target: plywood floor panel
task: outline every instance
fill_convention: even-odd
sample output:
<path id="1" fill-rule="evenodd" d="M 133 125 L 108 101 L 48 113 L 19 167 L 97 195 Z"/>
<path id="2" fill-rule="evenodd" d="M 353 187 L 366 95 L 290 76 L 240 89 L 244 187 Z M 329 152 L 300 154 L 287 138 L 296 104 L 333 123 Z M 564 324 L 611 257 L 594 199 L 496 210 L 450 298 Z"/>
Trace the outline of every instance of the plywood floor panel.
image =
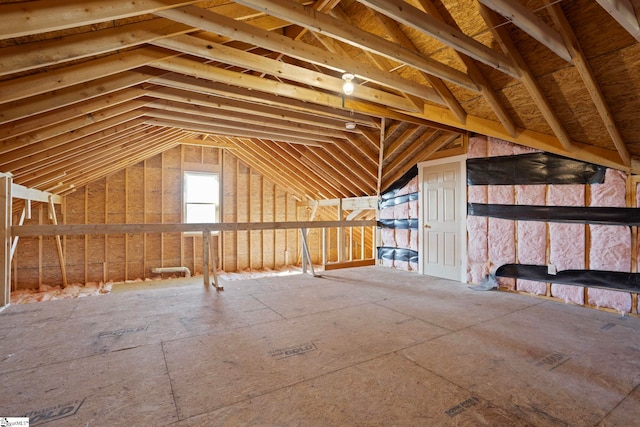
<path id="1" fill-rule="evenodd" d="M 380 267 L 363 267 L 326 272 L 320 279 L 305 275 L 277 276 L 223 282 L 225 292 L 205 288 L 200 277 L 117 286 L 112 294 L 69 300 L 11 306 L 0 313 L 0 381 L 3 391 L 0 401 L 0 416 L 32 415 L 32 425 L 62 426 L 115 425 L 235 426 L 240 425 L 283 426 L 544 425 L 634 425 L 640 413 L 640 319 L 504 292 L 480 292 L 458 283 Z"/>

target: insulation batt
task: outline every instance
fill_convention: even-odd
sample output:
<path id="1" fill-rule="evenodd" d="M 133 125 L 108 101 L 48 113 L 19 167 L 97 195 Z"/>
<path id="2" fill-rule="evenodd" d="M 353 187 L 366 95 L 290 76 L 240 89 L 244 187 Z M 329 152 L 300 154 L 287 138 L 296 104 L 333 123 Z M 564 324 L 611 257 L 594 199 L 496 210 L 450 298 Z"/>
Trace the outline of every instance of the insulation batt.
<path id="1" fill-rule="evenodd" d="M 396 194 L 395 195 L 396 197 L 404 195 L 413 193 L 418 192 L 418 176 L 417 176 L 413 178 L 405 185 L 405 186 L 398 190 Z"/>
<path id="2" fill-rule="evenodd" d="M 396 241 L 395 238 L 395 229 L 386 228 L 382 228 L 381 231 L 382 246 L 389 247 L 397 247 Z"/>
<path id="3" fill-rule="evenodd" d="M 395 206 L 391 206 L 384 208 L 379 211 L 379 218 L 382 219 L 394 219 L 394 211 Z"/>
<path id="4" fill-rule="evenodd" d="M 495 218 L 488 218 L 488 254 L 491 265 L 491 268 L 496 268 L 504 264 L 515 262 L 516 245 L 515 242 L 515 221 Z M 515 204 L 514 190 L 514 186 L 506 185 L 494 186 L 492 185 L 488 187 L 488 202 L 491 204 Z M 500 286 L 513 290 L 515 289 L 515 278 L 501 278 L 497 278 Z M 493 148 L 493 144 L 489 144 L 489 151 L 500 151 Z M 497 148 L 504 149 L 504 144 L 498 144 Z M 511 146 L 510 150 L 512 153 L 513 149 Z"/>
<path id="5" fill-rule="evenodd" d="M 409 218 L 419 218 L 419 204 L 418 200 L 413 200 L 406 203 L 408 204 L 409 214 Z"/>
<path id="6" fill-rule="evenodd" d="M 395 229 L 395 241 L 398 248 L 409 248 L 410 246 L 410 235 L 412 230 L 408 229 Z"/>
<path id="7" fill-rule="evenodd" d="M 605 270 L 627 272 L 631 272 L 631 237 L 630 228 L 623 226 L 597 225 L 589 224 L 590 232 L 589 270 Z M 626 176 L 623 172 L 612 169 L 608 169 L 605 176 L 605 183 L 591 185 L 591 201 L 590 206 L 613 207 L 626 207 Z M 611 308 L 621 312 L 627 312 L 631 310 L 632 301 L 630 293 L 600 289 L 588 288 L 588 303 L 595 306 Z"/>
<path id="8" fill-rule="evenodd" d="M 550 263 L 555 265 L 557 270 L 574 269 L 585 269 L 585 225 L 577 224 L 549 223 Z M 548 206 L 584 206 L 585 190 L 585 185 L 548 185 Z M 551 289 L 552 296 L 562 299 L 566 302 L 584 305 L 584 291 L 582 287 L 568 285 L 552 284 Z"/>
<path id="9" fill-rule="evenodd" d="M 470 158 L 482 158 L 487 157 L 488 150 L 487 147 L 487 138 L 484 136 L 474 136 L 469 138 L 468 144 L 468 148 L 467 157 Z"/>
<path id="10" fill-rule="evenodd" d="M 546 265 L 546 225 L 544 222 L 532 221 L 517 221 L 517 245 L 518 263 L 525 264 Z M 546 205 L 546 185 L 516 185 L 517 204 L 522 205 Z M 542 295 L 546 294 L 546 283 L 542 282 L 517 279 L 516 286 L 518 290 L 535 294 Z"/>
<path id="11" fill-rule="evenodd" d="M 419 251 L 419 243 L 418 245 L 419 234 L 418 230 L 411 230 L 410 237 L 410 242 L 409 249 L 416 251 Z"/>
<path id="12" fill-rule="evenodd" d="M 393 207 L 394 213 L 393 219 L 408 219 L 410 218 L 409 213 L 409 203 L 401 203 L 399 204 L 398 204 Z"/>
<path id="13" fill-rule="evenodd" d="M 507 141 L 491 137 L 487 137 L 488 145 L 487 143 L 488 148 L 487 152 L 489 157 L 500 156 L 508 156 L 516 154 L 514 150 L 515 145 Z"/>
<path id="14" fill-rule="evenodd" d="M 467 265 L 467 281 L 470 283 L 479 283 L 489 273 L 487 260 L 488 258 L 488 242 L 487 238 L 488 230 L 488 217 L 467 216 L 467 223 L 468 242 L 467 255 L 468 260 Z"/>

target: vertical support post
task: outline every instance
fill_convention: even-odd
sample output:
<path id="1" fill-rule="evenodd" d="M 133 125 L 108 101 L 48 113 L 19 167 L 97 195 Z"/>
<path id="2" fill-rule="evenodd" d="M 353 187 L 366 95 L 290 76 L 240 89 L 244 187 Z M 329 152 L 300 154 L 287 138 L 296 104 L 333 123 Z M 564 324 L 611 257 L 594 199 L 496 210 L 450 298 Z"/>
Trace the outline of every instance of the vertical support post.
<path id="1" fill-rule="evenodd" d="M 213 280 L 212 284 L 216 289 L 217 291 L 221 291 L 225 289 L 219 285 L 217 273 L 217 261 L 216 259 L 217 255 L 216 244 L 214 244 L 213 239 L 209 239 L 209 243 L 210 247 L 209 253 L 211 257 L 212 272 Z"/>
<path id="2" fill-rule="evenodd" d="M 338 258 L 338 262 L 344 262 L 345 260 L 344 252 L 345 244 L 345 231 L 344 227 L 339 227 L 337 230 L 338 236 L 337 234 Z M 343 221 L 343 216 L 342 199 L 338 199 L 338 221 Z"/>
<path id="3" fill-rule="evenodd" d="M 0 308 L 7 306 L 10 302 L 11 278 L 11 232 L 12 210 L 12 197 L 11 192 L 12 180 L 12 176 L 7 174 L 0 174 L 0 278 L 1 282 L 0 291 Z"/>
<path id="4" fill-rule="evenodd" d="M 307 242 L 307 228 L 301 228 L 300 230 L 302 242 L 302 265 L 303 273 L 306 273 L 306 267 L 308 262 L 310 270 L 312 276 L 316 277 Z"/>
<path id="5" fill-rule="evenodd" d="M 60 235 L 55 234 L 55 238 L 56 244 L 60 266 L 63 284 L 63 288 L 67 286 L 67 281 L 66 266 Z M 58 223 L 52 196 L 49 196 L 49 204 L 50 216 L 53 224 L 57 225 Z"/>
<path id="6" fill-rule="evenodd" d="M 209 283 L 209 261 L 210 255 L 209 257 L 210 245 L 210 231 L 206 230 L 203 233 L 203 244 L 202 242 L 203 250 L 203 278 L 205 287 L 208 287 Z"/>
<path id="7" fill-rule="evenodd" d="M 326 227 L 322 227 L 322 263 L 323 269 L 325 268 L 327 261 L 327 231 Z"/>

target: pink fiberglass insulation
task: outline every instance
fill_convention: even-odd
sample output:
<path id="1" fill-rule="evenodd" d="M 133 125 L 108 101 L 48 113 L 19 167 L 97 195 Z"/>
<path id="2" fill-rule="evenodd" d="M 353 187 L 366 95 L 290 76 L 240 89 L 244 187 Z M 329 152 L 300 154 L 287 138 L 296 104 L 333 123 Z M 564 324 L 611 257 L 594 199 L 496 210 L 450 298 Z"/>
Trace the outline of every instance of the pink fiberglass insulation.
<path id="1" fill-rule="evenodd" d="M 514 145 L 514 155 L 526 154 L 540 152 L 542 151 L 533 148 L 520 145 Z"/>
<path id="2" fill-rule="evenodd" d="M 407 203 L 409 207 L 409 218 L 416 218 L 416 220 L 419 216 L 419 205 L 418 200 L 412 200 Z"/>
<path id="3" fill-rule="evenodd" d="M 395 229 L 389 228 L 382 228 L 381 230 L 381 234 L 382 246 L 387 247 L 397 247 L 395 237 Z"/>
<path id="4" fill-rule="evenodd" d="M 608 169 L 605 176 L 605 182 L 601 184 L 594 184 L 590 186 L 591 196 L 591 201 L 590 206 L 611 207 L 626 207 L 626 175 L 624 172 L 613 169 Z"/>
<path id="5" fill-rule="evenodd" d="M 406 203 L 401 203 L 394 206 L 393 209 L 394 210 L 393 217 L 395 219 L 408 219 L 410 218 L 409 213 L 409 204 L 405 202 Z"/>
<path id="6" fill-rule="evenodd" d="M 542 265 L 546 265 L 546 225 L 544 222 L 532 221 L 518 221 L 517 226 L 517 245 L 518 263 L 525 264 Z M 518 205 L 546 205 L 546 185 L 518 185 L 516 188 L 516 199 Z M 517 279 L 516 284 L 518 290 L 535 294 L 540 295 L 546 294 L 546 283 L 541 282 Z"/>
<path id="7" fill-rule="evenodd" d="M 469 138 L 468 145 L 467 158 L 483 158 L 488 156 L 487 148 L 487 137 L 483 136 L 475 136 Z"/>
<path id="8" fill-rule="evenodd" d="M 514 155 L 514 150 L 515 144 L 499 139 L 491 137 L 488 137 L 488 157 L 499 156 L 507 156 Z"/>
<path id="9" fill-rule="evenodd" d="M 395 229 L 395 236 L 396 246 L 399 248 L 409 248 L 410 246 L 410 236 L 411 230 L 409 229 L 401 229 L 397 228 L 399 229 Z"/>
<path id="10" fill-rule="evenodd" d="M 391 207 L 386 207 L 380 210 L 379 211 L 379 219 L 394 219 L 394 213 L 395 211 L 394 206 L 389 206 Z"/>
<path id="11" fill-rule="evenodd" d="M 585 269 L 585 224 L 549 223 L 549 241 L 550 247 L 549 262 L 556 266 L 556 270 L 575 269 Z M 547 204 L 551 206 L 584 206 L 585 190 L 585 185 L 548 185 Z M 584 292 L 583 287 L 567 285 L 552 284 L 551 292 L 553 296 L 575 304 L 584 304 Z"/>
<path id="12" fill-rule="evenodd" d="M 410 271 L 410 263 L 407 261 L 395 260 L 394 263 L 394 268 L 406 271 Z"/>
<path id="13" fill-rule="evenodd" d="M 495 218 L 489 218 L 488 223 L 488 253 L 492 271 L 504 264 L 515 263 L 516 246 L 515 239 L 515 221 Z M 492 185 L 488 187 L 488 200 L 490 204 L 515 204 L 514 186 L 508 185 Z M 509 278 L 499 278 L 498 283 L 503 287 L 510 289 L 515 289 L 515 279 Z M 489 144 L 489 150 L 491 151 L 494 144 Z"/>
<path id="14" fill-rule="evenodd" d="M 627 272 L 631 272 L 631 235 L 629 227 L 605 225 L 589 225 L 590 231 L 589 270 L 603 270 Z M 612 207 L 626 207 L 626 173 L 608 168 L 604 183 L 591 185 L 591 206 Z M 631 293 L 591 288 L 588 291 L 588 303 L 595 306 L 611 308 L 623 312 L 629 312 L 631 308 Z"/>
<path id="15" fill-rule="evenodd" d="M 410 237 L 410 242 L 409 249 L 416 251 L 418 251 L 419 245 L 418 247 L 418 242 L 419 234 L 418 230 L 411 230 Z"/>
<path id="16" fill-rule="evenodd" d="M 467 197 L 469 203 L 487 203 L 488 198 L 487 187 L 486 185 L 477 185 L 473 186 L 467 186 Z"/>
<path id="17" fill-rule="evenodd" d="M 467 251 L 467 281 L 470 283 L 479 283 L 488 273 L 488 242 L 487 238 L 488 222 L 488 218 L 484 217 L 470 216 L 467 219 L 467 232 L 468 236 Z"/>
<path id="18" fill-rule="evenodd" d="M 418 176 L 416 176 L 413 178 L 403 187 L 395 194 L 396 197 L 416 192 L 418 191 Z"/>
<path id="19" fill-rule="evenodd" d="M 385 258 L 382 258 L 382 265 L 389 268 L 394 268 L 394 260 Z"/>

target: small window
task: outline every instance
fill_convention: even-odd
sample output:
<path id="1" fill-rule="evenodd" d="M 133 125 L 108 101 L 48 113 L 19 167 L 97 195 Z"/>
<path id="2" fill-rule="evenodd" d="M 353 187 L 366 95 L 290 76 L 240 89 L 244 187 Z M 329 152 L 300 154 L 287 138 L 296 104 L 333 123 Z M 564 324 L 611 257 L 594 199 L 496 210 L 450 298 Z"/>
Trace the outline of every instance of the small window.
<path id="1" fill-rule="evenodd" d="M 218 174 L 194 172 L 184 172 L 184 223 L 214 223 L 219 222 L 219 179 Z"/>

